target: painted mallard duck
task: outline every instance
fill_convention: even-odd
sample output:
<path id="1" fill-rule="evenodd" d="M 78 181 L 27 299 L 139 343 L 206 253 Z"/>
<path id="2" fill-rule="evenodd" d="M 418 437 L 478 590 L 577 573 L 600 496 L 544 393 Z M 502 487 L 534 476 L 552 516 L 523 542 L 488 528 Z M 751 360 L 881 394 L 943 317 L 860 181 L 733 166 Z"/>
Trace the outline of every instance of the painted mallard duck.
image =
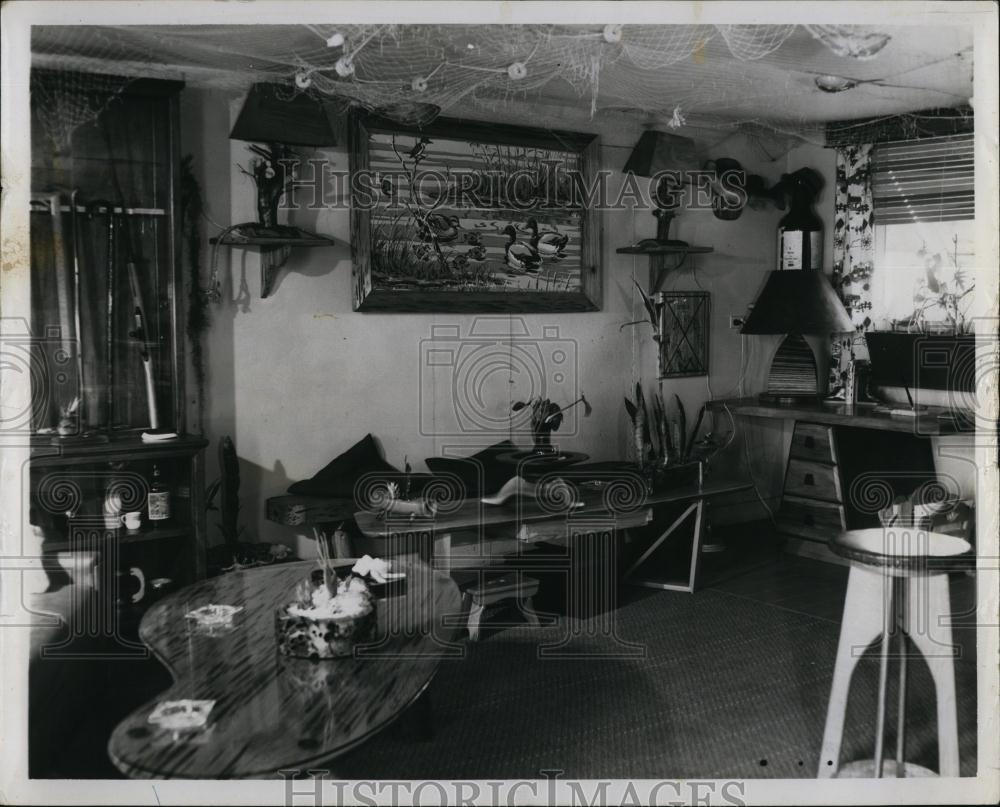
<path id="1" fill-rule="evenodd" d="M 536 219 L 532 218 L 526 222 L 525 229 L 533 234 L 529 242 L 531 246 L 542 258 L 565 258 L 564 250 L 569 240 L 569 236 L 553 231 L 539 231 Z"/>
<path id="2" fill-rule="evenodd" d="M 458 237 L 461 226 L 457 216 L 448 216 L 438 213 L 431 213 L 423 220 L 422 235 L 427 241 L 434 237 L 440 243 L 449 243 Z"/>
<path id="3" fill-rule="evenodd" d="M 516 271 L 534 273 L 538 273 L 540 262 L 540 257 L 533 247 L 517 241 L 517 231 L 513 225 L 509 225 L 501 232 L 509 238 L 505 248 L 506 265 Z"/>

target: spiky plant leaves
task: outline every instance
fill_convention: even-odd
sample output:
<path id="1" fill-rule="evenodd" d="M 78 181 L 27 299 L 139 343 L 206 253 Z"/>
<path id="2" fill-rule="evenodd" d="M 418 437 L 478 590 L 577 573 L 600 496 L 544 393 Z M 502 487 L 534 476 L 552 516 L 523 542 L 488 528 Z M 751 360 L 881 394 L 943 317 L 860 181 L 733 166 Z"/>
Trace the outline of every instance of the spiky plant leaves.
<path id="1" fill-rule="evenodd" d="M 687 423 L 686 412 L 683 403 L 675 392 L 674 397 L 677 410 L 677 427 L 679 435 L 677 449 L 681 457 L 685 456 L 687 452 L 687 446 L 686 442 L 687 438 Z"/>

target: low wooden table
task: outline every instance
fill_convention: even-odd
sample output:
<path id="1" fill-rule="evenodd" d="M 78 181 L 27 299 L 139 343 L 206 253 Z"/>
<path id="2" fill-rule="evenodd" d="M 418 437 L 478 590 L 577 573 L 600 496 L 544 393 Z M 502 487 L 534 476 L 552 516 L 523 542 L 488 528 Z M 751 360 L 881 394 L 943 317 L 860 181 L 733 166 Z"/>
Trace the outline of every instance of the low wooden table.
<path id="1" fill-rule="evenodd" d="M 355 514 L 356 523 L 364 536 L 375 544 L 375 552 L 384 556 L 413 552 L 445 569 L 488 567 L 493 559 L 519 554 L 527 545 L 543 542 L 567 545 L 573 552 L 582 532 L 622 536 L 629 530 L 647 525 L 654 520 L 654 508 L 666 505 L 688 503 L 688 507 L 678 516 L 626 572 L 626 581 L 657 588 L 693 592 L 697 584 L 702 533 L 702 518 L 705 501 L 709 498 L 750 489 L 750 483 L 742 480 L 714 480 L 636 495 L 624 489 L 618 507 L 606 491 L 584 491 L 578 507 L 560 511 L 557 503 L 523 499 L 496 506 L 483 504 L 479 499 L 468 499 L 452 505 L 432 519 L 381 518 L 378 513 L 363 511 Z M 677 583 L 638 577 L 637 573 L 657 548 L 690 516 L 694 517 L 691 564 L 684 581 Z M 609 556 L 603 563 L 609 574 L 616 574 L 614 559 Z"/>
<path id="2" fill-rule="evenodd" d="M 455 631 L 444 626 L 461 610 L 460 592 L 450 577 L 418 562 L 400 562 L 398 569 L 407 573 L 406 581 L 377 600 L 378 629 L 376 642 L 358 648 L 354 658 L 315 661 L 283 657 L 277 652 L 274 622 L 275 609 L 287 604 L 297 583 L 307 577 L 316 564 L 305 562 L 231 573 L 184 588 L 152 607 L 141 622 L 140 637 L 176 679 L 171 688 L 127 717 L 114 731 L 107 747 L 112 761 L 123 773 L 136 778 L 190 778 L 201 779 L 273 777 L 280 769 L 304 768 L 343 754 L 389 724 L 426 689 L 443 657 L 460 657 L 460 646 L 448 644 Z M 205 729 L 175 734 L 147 722 L 158 702 L 189 698 L 215 700 Z M 184 616 L 206 603 L 243 606 L 230 627 L 208 631 Z"/>

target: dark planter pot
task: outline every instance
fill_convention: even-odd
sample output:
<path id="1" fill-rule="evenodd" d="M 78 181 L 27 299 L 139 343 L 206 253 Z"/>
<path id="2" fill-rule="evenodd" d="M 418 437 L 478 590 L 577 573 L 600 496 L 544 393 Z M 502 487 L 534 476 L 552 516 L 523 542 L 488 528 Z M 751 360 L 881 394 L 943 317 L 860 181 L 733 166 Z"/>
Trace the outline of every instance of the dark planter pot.
<path id="1" fill-rule="evenodd" d="M 969 402 L 961 402 L 976 390 L 975 334 L 950 335 L 926 333 L 870 332 L 866 336 L 871 362 L 871 386 L 907 386 L 913 389 L 948 391 L 955 396 L 954 407 L 969 406 Z"/>

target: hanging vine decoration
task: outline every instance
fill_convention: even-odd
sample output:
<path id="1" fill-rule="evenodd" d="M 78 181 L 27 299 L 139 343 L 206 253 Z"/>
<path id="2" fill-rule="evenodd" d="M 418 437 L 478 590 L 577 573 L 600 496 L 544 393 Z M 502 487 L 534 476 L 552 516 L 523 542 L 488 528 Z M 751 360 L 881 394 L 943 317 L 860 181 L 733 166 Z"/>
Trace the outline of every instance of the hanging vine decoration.
<path id="1" fill-rule="evenodd" d="M 188 272 L 188 300 L 186 332 L 190 345 L 190 355 L 197 391 L 198 427 L 203 429 L 206 371 L 201 334 L 209 327 L 208 300 L 201 287 L 201 234 L 200 221 L 203 210 L 201 190 L 193 171 L 193 155 L 187 155 L 181 159 L 180 172 L 180 224 L 183 243 L 182 260 L 186 260 Z"/>

